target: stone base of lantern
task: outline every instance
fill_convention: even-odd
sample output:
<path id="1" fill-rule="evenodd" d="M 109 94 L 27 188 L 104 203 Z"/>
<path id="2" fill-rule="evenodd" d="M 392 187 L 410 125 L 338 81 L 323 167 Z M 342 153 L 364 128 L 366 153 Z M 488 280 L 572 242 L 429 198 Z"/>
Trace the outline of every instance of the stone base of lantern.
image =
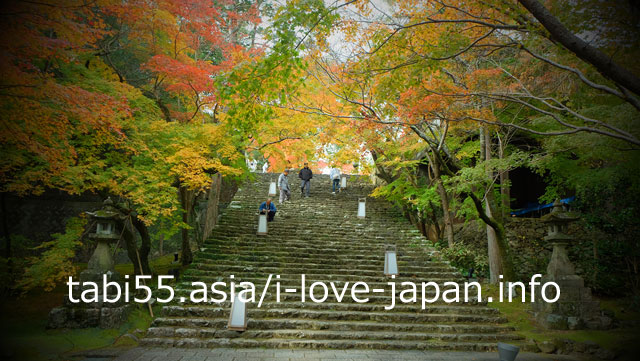
<path id="1" fill-rule="evenodd" d="M 599 306 L 599 302 L 593 299 L 590 289 L 584 286 L 584 281 L 579 275 L 566 275 L 553 277 L 548 275 L 541 278 L 541 283 L 550 282 L 555 282 L 560 287 L 560 297 L 555 303 L 548 303 L 542 299 L 541 295 L 537 295 L 536 300 L 533 304 L 533 308 L 537 321 L 544 326 L 550 329 L 571 330 L 588 328 L 589 329 L 607 329 L 611 327 L 612 323 L 611 318 L 604 316 Z M 555 298 L 555 289 L 551 287 L 546 287 L 546 299 L 551 299 Z"/>
<path id="2" fill-rule="evenodd" d="M 69 295 L 65 296 L 63 306 L 57 307 L 50 311 L 48 319 L 47 328 L 55 329 L 58 328 L 89 328 L 93 327 L 106 328 L 114 328 L 123 324 L 127 319 L 130 309 L 130 305 L 124 302 L 124 286 L 120 283 L 121 295 L 117 301 L 113 303 L 104 301 L 103 287 L 105 274 L 107 282 L 120 282 L 120 275 L 116 272 L 111 272 L 103 273 L 88 269 L 81 273 L 80 280 L 81 285 L 85 282 L 94 282 L 98 287 L 97 301 L 88 303 L 83 302 L 81 299 L 82 292 L 91 288 L 86 286 L 77 286 L 73 287 L 72 291 L 73 299 L 81 301 L 76 303 L 71 302 Z M 115 286 L 110 286 L 107 291 L 109 300 L 114 299 L 116 295 Z M 87 298 L 94 298 L 92 294 Z"/>
<path id="3" fill-rule="evenodd" d="M 130 309 L 130 305 L 113 306 L 115 305 L 106 303 L 102 306 L 82 306 L 70 307 L 64 306 L 55 308 L 50 311 L 48 320 L 47 327 L 52 329 L 61 328 L 88 328 L 97 327 L 106 329 L 120 327 L 127 319 Z"/>

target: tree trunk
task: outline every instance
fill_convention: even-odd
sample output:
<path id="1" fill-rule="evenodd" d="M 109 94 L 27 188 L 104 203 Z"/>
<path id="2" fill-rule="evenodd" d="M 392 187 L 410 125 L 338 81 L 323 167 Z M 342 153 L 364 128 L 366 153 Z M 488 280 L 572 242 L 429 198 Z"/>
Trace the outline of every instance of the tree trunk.
<path id="1" fill-rule="evenodd" d="M 479 216 L 485 223 L 493 228 L 495 235 L 494 260 L 499 260 L 495 263 L 499 263 L 503 273 L 496 273 L 496 279 L 499 274 L 503 274 L 503 281 L 510 281 L 514 279 L 514 271 L 513 264 L 511 259 L 504 229 L 501 223 L 497 222 L 495 218 L 489 216 L 485 211 L 482 201 L 472 192 L 468 194 L 473 201 Z M 490 268 L 491 276 L 494 274 Z M 489 257 L 491 257 L 491 253 L 489 253 Z M 491 268 L 491 258 L 490 261 L 490 266 Z"/>
<path id="2" fill-rule="evenodd" d="M 5 240 L 5 245 L 4 254 L 7 261 L 7 273 L 10 274 L 12 270 L 12 262 L 11 258 L 12 254 L 11 247 L 11 240 L 7 216 L 6 196 L 6 192 L 2 192 L 0 198 L 2 215 L 3 237 Z"/>
<path id="3" fill-rule="evenodd" d="M 484 210 L 480 209 L 478 210 L 486 224 L 486 228 L 488 245 L 488 254 L 490 274 L 490 283 L 494 284 L 500 282 L 499 275 L 503 275 L 506 279 L 508 273 L 511 278 L 511 270 L 507 270 L 508 256 L 508 252 L 502 224 L 495 216 L 492 208 L 495 203 L 493 195 L 493 189 L 487 189 L 484 205 Z M 491 138 L 486 124 L 480 131 L 481 153 L 483 160 L 488 161 L 492 159 L 491 148 Z M 488 180 L 493 178 L 492 172 L 487 166 L 486 170 Z M 491 187 L 491 182 L 488 186 Z"/>
<path id="4" fill-rule="evenodd" d="M 455 242 L 454 238 L 453 223 L 452 217 L 449 206 L 449 198 L 441 178 L 440 165 L 436 160 L 440 158 L 434 155 L 433 159 L 426 154 L 430 166 L 436 183 L 436 189 L 439 195 L 441 200 L 441 204 L 443 211 L 444 231 L 447 241 L 449 247 L 452 247 Z"/>
<path id="5" fill-rule="evenodd" d="M 449 207 L 449 199 L 441 179 L 437 179 L 437 190 L 440 196 L 443 210 L 444 230 L 445 235 L 449 247 L 453 247 L 455 241 L 454 239 L 453 222 L 452 216 Z"/>
<path id="6" fill-rule="evenodd" d="M 488 255 L 490 275 L 490 283 L 494 284 L 498 283 L 499 279 L 498 275 L 502 275 L 504 272 L 502 261 L 500 255 L 495 229 L 488 224 L 486 224 L 486 229 L 488 245 Z M 480 137 L 481 158 L 485 161 L 491 160 L 491 142 L 488 127 L 483 126 L 480 131 L 481 132 Z M 493 193 L 491 189 L 486 192 L 484 211 L 488 218 L 492 218 L 493 214 L 489 197 Z M 492 174 L 488 168 L 486 168 L 487 176 L 488 180 L 492 178 Z"/>
<path id="7" fill-rule="evenodd" d="M 132 221 L 133 225 L 141 236 L 141 245 L 138 251 L 140 261 L 144 275 L 151 275 L 152 271 L 150 266 L 148 257 L 151 249 L 151 241 L 148 229 L 145 224 L 136 217 L 132 217 Z M 137 264 L 137 260 L 133 262 Z"/>
<path id="8" fill-rule="evenodd" d="M 594 236 L 593 245 L 593 254 L 594 264 L 596 265 L 593 269 L 594 271 L 592 280 L 593 284 L 597 284 L 598 276 L 598 249 L 597 251 L 598 243 L 598 238 Z"/>
<path id="9" fill-rule="evenodd" d="M 421 210 L 420 212 L 419 210 L 420 227 L 421 233 L 422 233 L 424 237 L 428 237 L 428 229 L 424 210 Z"/>
<path id="10" fill-rule="evenodd" d="M 135 223 L 132 216 L 132 223 L 126 220 L 120 224 L 124 229 L 122 234 L 127 251 L 127 254 L 133 265 L 135 275 L 151 275 L 151 271 L 148 260 L 148 252 L 143 250 L 145 242 L 141 232 L 141 239 L 143 240 L 141 249 L 138 249 L 136 239 L 136 231 L 140 232 L 140 231 L 133 223 Z M 149 245 L 148 232 L 146 233 L 147 239 L 147 248 Z"/>
<path id="11" fill-rule="evenodd" d="M 504 275 L 504 269 L 502 261 L 500 254 L 500 247 L 498 242 L 497 235 L 495 229 L 491 226 L 487 224 L 486 226 L 488 245 L 488 254 L 490 274 L 490 283 L 494 284 L 499 282 L 499 275 Z M 488 215 L 486 216 L 492 218 L 491 208 L 488 199 L 485 199 L 485 213 Z"/>
<path id="12" fill-rule="evenodd" d="M 501 187 L 500 187 L 502 203 L 502 218 L 505 219 L 509 216 L 510 212 L 510 185 L 508 184 L 510 179 L 509 173 L 508 171 L 504 171 L 500 173 L 500 181 Z"/>
<path id="13" fill-rule="evenodd" d="M 434 230 L 436 234 L 436 240 L 440 240 L 442 236 L 442 230 L 441 230 L 435 210 L 435 206 L 432 201 L 429 201 L 432 210 L 430 213 L 430 217 L 434 227 Z"/>
<path id="14" fill-rule="evenodd" d="M 192 208 L 193 192 L 187 189 L 180 185 L 179 191 L 180 199 L 183 210 L 182 219 L 183 222 L 188 225 L 191 214 Z M 193 255 L 191 249 L 189 237 L 189 232 L 188 228 L 184 227 L 181 231 L 181 236 L 182 240 L 181 247 L 181 261 L 182 265 L 189 265 L 193 260 Z"/>
<path id="15" fill-rule="evenodd" d="M 503 221 L 509 216 L 510 208 L 510 194 L 509 175 L 509 171 L 504 170 L 499 173 L 500 188 L 501 198 L 501 213 Z M 504 158 L 504 145 L 501 138 L 498 138 L 499 143 L 498 154 L 499 158 L 502 159 Z"/>
<path id="16" fill-rule="evenodd" d="M 139 275 L 141 274 L 141 270 L 140 266 L 138 262 L 137 249 L 136 239 L 134 230 L 127 218 L 127 220 L 119 224 L 125 229 L 122 233 L 123 240 L 127 250 L 127 254 L 133 265 L 134 269 L 134 274 Z"/>
<path id="17" fill-rule="evenodd" d="M 221 187 L 222 181 L 222 177 L 220 173 L 216 173 L 216 174 L 212 176 L 212 181 L 208 196 L 207 203 L 207 208 L 204 216 L 202 236 L 202 241 L 206 240 L 210 235 L 217 222 L 218 215 L 218 211 Z"/>
<path id="18" fill-rule="evenodd" d="M 377 162 L 378 156 L 377 152 L 375 150 L 371 150 L 371 154 L 374 161 L 375 167 L 375 175 L 380 178 L 384 180 L 387 184 L 391 183 L 394 181 L 394 177 L 385 170 L 383 166 L 378 164 Z"/>

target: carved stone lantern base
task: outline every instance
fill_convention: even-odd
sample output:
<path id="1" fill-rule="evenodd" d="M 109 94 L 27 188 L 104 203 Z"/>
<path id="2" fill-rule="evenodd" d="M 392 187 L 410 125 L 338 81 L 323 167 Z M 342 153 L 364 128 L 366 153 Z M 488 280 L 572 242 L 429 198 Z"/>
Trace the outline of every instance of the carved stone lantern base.
<path id="1" fill-rule="evenodd" d="M 47 328 L 88 328 L 97 327 L 106 329 L 111 328 L 115 328 L 123 324 L 127 319 L 130 310 L 130 306 L 122 301 L 111 303 L 103 302 L 104 298 L 103 295 L 99 295 L 99 301 L 92 303 L 72 303 L 66 298 L 63 306 L 57 307 L 50 311 L 47 326 Z M 77 299 L 82 291 L 79 288 L 73 292 Z"/>
<path id="2" fill-rule="evenodd" d="M 611 318 L 603 315 L 597 300 L 593 299 L 590 289 L 584 286 L 584 281 L 579 275 L 566 275 L 555 277 L 549 275 L 542 277 L 541 282 L 555 282 L 559 287 L 561 291 L 559 300 L 553 303 L 547 303 L 541 297 L 537 297 L 533 307 L 538 322 L 544 326 L 551 329 L 571 330 L 588 328 L 591 329 L 607 329 L 611 327 L 612 323 Z M 546 296 L 550 299 L 555 298 L 555 292 L 551 292 L 552 288 L 548 288 Z"/>

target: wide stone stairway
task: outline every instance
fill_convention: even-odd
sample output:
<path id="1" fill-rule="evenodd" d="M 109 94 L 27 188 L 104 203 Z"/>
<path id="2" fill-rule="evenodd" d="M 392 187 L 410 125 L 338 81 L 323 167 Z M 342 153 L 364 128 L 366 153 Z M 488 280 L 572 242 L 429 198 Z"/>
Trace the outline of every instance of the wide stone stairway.
<path id="1" fill-rule="evenodd" d="M 398 297 L 403 280 L 417 283 L 419 298 L 421 282 L 434 281 L 441 285 L 446 281 L 463 282 L 460 273 L 439 257 L 426 239 L 388 202 L 368 197 L 366 204 L 366 219 L 357 218 L 358 199 L 366 196 L 375 188 L 364 178 L 350 177 L 347 188 L 338 194 L 332 194 L 330 181 L 327 175 L 315 175 L 312 181 L 310 198 L 301 197 L 296 173 L 289 176 L 292 186 L 293 200 L 279 206 L 274 196 L 278 211 L 274 222 L 269 223 L 268 235 L 256 235 L 258 219 L 257 208 L 267 197 L 270 180 L 277 180 L 277 174 L 257 174 L 256 179 L 241 186 L 232 202 L 222 215 L 213 233 L 178 282 L 174 302 L 164 306 L 161 317 L 156 318 L 142 344 L 148 346 L 203 347 L 234 347 L 437 350 L 495 351 L 497 341 L 519 344 L 524 342 L 505 324 L 506 320 L 497 310 L 475 300 L 448 304 L 440 300 L 422 309 L 420 298 L 416 304 L 401 304 Z M 192 281 L 200 281 L 210 285 L 218 280 L 230 284 L 230 275 L 234 276 L 233 282 L 250 281 L 256 285 L 255 303 L 248 303 L 248 328 L 243 332 L 226 330 L 232 303 L 189 303 L 188 297 Z M 391 298 L 390 278 L 383 275 L 384 253 L 388 246 L 397 246 L 399 275 L 396 279 L 396 307 L 392 310 L 384 310 Z M 367 303 L 356 303 L 351 298 L 351 285 L 358 281 L 366 282 L 370 289 L 385 288 L 385 293 L 369 293 Z M 315 303 L 309 299 L 309 286 L 315 281 L 324 281 L 329 288 L 329 297 L 322 303 Z M 329 281 L 335 281 L 337 292 L 341 292 L 344 282 L 350 282 L 342 302 L 337 302 Z M 301 303 L 300 274 L 306 275 L 306 302 Z M 258 303 L 270 273 L 273 277 L 260 309 Z M 275 280 L 281 283 L 280 302 L 276 302 Z M 322 287 L 316 287 L 314 291 L 319 299 L 324 293 Z M 286 288 L 295 288 L 297 293 L 285 293 Z M 427 297 L 433 296 L 433 288 L 427 288 Z M 180 297 L 188 298 L 180 303 Z"/>

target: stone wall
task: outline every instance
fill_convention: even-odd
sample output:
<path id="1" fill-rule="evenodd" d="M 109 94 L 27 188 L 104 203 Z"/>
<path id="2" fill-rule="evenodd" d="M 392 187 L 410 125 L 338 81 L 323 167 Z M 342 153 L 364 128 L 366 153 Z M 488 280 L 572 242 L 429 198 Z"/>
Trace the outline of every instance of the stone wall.
<path id="1" fill-rule="evenodd" d="M 13 254 L 18 257 L 25 256 L 33 252 L 31 248 L 51 239 L 51 234 L 64 232 L 67 219 L 81 214 L 86 211 L 94 211 L 102 206 L 102 199 L 98 196 L 90 193 L 79 195 L 70 195 L 64 192 L 50 190 L 39 196 L 31 196 L 22 198 L 10 195 L 5 195 L 6 209 L 6 214 L 0 214 L 0 217 L 6 217 L 9 234 L 23 237 L 28 239 L 12 245 Z M 85 252 L 79 251 L 88 259 L 89 252 Z"/>
<path id="2" fill-rule="evenodd" d="M 199 243 L 203 242 L 210 234 L 216 224 L 221 211 L 229 205 L 238 188 L 237 183 L 232 179 L 223 177 L 218 173 L 212 177 L 212 182 L 209 191 L 200 195 L 196 202 L 196 220 L 199 226 L 199 231 L 197 237 Z"/>
<path id="3" fill-rule="evenodd" d="M 50 240 L 52 234 L 64 232 L 66 221 L 71 217 L 77 216 L 86 211 L 94 211 L 101 208 L 103 199 L 98 195 L 89 193 L 78 195 L 70 195 L 64 192 L 55 190 L 50 190 L 39 196 L 19 197 L 11 195 L 5 195 L 7 214 L 0 213 L 0 217 L 6 217 L 8 226 L 8 233 L 12 235 L 18 235 L 27 239 L 21 245 L 13 243 L 12 247 L 14 256 L 24 257 L 33 253 L 33 247 Z M 223 177 L 220 189 L 220 196 L 218 204 L 219 211 L 227 207 L 238 188 L 236 182 Z M 94 242 L 88 242 L 77 251 L 76 262 L 87 262 L 93 250 Z M 179 233 L 170 239 L 164 240 L 164 254 L 171 252 L 179 248 Z M 129 263 L 127 252 L 123 249 L 116 254 L 117 263 Z M 156 242 L 151 246 L 154 250 L 154 255 L 158 255 Z M 152 226 L 150 230 L 153 235 L 157 230 Z"/>
<path id="4" fill-rule="evenodd" d="M 528 279 L 534 274 L 539 273 L 544 274 L 551 255 L 552 246 L 542 239 L 546 236 L 546 228 L 539 218 L 509 218 L 505 224 L 505 229 L 513 256 L 516 273 L 519 279 Z M 481 252 L 487 252 L 487 241 L 485 223 L 474 221 L 454 225 L 455 241 L 461 241 Z M 594 238 L 601 236 L 593 232 L 587 232 L 579 221 L 570 225 L 568 233 L 575 237 L 575 243 L 568 248 L 569 255 L 575 266 L 577 274 L 582 275 L 584 271 L 581 267 L 581 261 L 586 257 L 584 248 L 592 244 Z"/>

